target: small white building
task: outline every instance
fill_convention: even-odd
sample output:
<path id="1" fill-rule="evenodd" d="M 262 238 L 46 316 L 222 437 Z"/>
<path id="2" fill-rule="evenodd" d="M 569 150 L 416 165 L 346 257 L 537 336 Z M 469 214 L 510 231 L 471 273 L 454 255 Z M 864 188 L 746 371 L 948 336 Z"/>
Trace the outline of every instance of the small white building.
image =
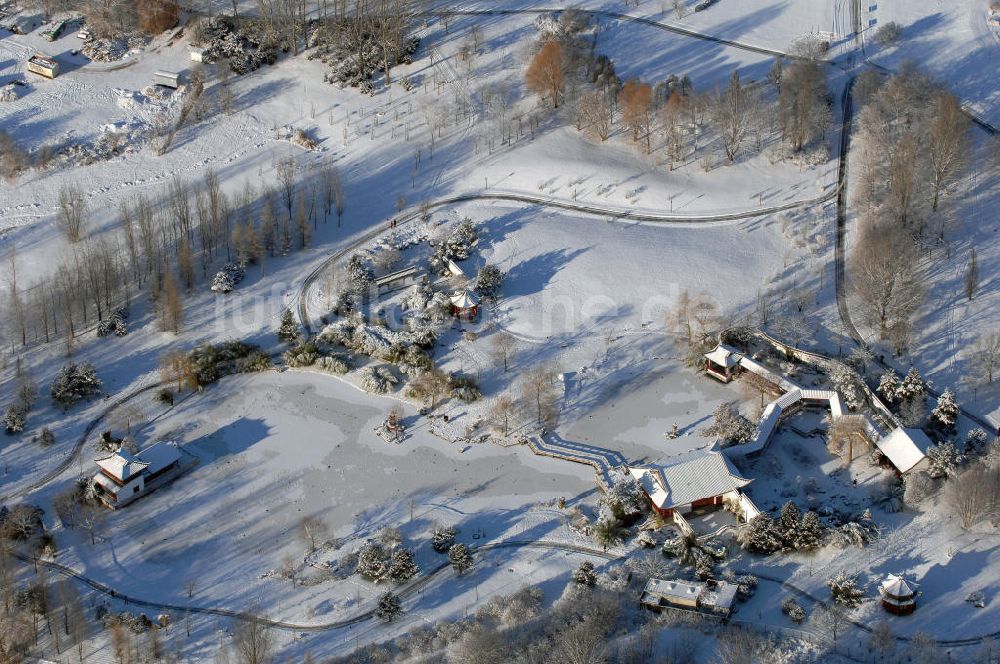
<path id="1" fill-rule="evenodd" d="M 176 89 L 179 87 L 179 74 L 162 70 L 154 72 L 153 81 L 155 85 Z"/>
<path id="2" fill-rule="evenodd" d="M 705 582 L 670 580 L 651 578 L 647 583 L 640 597 L 640 603 L 644 606 L 658 610 L 667 607 L 699 610 L 726 616 L 730 615 L 736 600 L 737 585 L 724 582 Z"/>
<path id="3" fill-rule="evenodd" d="M 875 444 L 878 448 L 901 474 L 920 468 L 925 460 L 927 452 L 934 444 L 921 429 L 898 427 L 885 436 L 875 440 Z"/>
<path id="4" fill-rule="evenodd" d="M 704 355 L 706 361 L 705 366 L 705 370 L 707 374 L 725 383 L 730 382 L 738 373 L 743 355 L 733 348 L 724 344 L 719 344 L 716 348 Z"/>
<path id="5" fill-rule="evenodd" d="M 205 49 L 200 47 L 190 46 L 189 49 L 189 57 L 192 62 L 197 62 L 201 63 L 205 62 Z"/>
<path id="6" fill-rule="evenodd" d="M 896 615 L 908 615 L 915 611 L 919 585 L 912 581 L 908 581 L 903 574 L 889 574 L 879 587 L 882 605 L 885 610 Z"/>
<path id="7" fill-rule="evenodd" d="M 95 461 L 100 470 L 92 477 L 97 495 L 106 506 L 113 509 L 123 506 L 150 492 L 178 474 L 181 468 L 181 454 L 175 442 L 161 441 L 134 455 L 123 449 Z"/>

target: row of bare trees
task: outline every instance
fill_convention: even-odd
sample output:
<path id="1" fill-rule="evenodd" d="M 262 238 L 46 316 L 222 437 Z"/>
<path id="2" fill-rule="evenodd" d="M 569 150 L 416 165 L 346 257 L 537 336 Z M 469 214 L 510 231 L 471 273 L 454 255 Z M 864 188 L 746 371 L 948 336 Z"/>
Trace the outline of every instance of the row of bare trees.
<path id="1" fill-rule="evenodd" d="M 249 184 L 232 197 L 223 191 L 218 175 L 209 169 L 198 186 L 175 177 L 159 200 L 140 193 L 119 205 L 116 230 L 87 237 L 85 231 L 88 214 L 84 195 L 73 185 L 62 190 L 57 220 L 71 241 L 57 268 L 27 288 L 18 277 L 19 258 L 13 249 L 6 257 L 6 302 L 10 311 L 4 332 L 12 345 L 63 338 L 71 343 L 81 329 L 106 319 L 116 309 L 127 305 L 142 292 L 156 305 L 164 329 L 178 333 L 182 327 L 184 294 L 208 278 L 221 263 L 258 264 L 263 272 L 267 259 L 307 246 L 318 223 L 336 215 L 339 226 L 347 205 L 339 170 L 329 162 L 305 171 L 290 157 L 276 164 L 277 186 L 260 191 Z"/>
<path id="2" fill-rule="evenodd" d="M 851 285 L 866 324 L 878 330 L 879 338 L 892 344 L 898 355 L 906 350 L 912 335 L 912 317 L 923 302 L 925 291 L 921 271 L 922 249 L 946 241 L 945 232 L 953 221 L 953 212 L 941 205 L 960 179 L 969 157 L 969 122 L 955 96 L 928 77 L 909 65 L 884 83 L 878 73 L 868 72 L 859 77 L 855 93 L 863 105 L 858 114 L 859 185 L 856 196 L 861 218 L 860 231 L 850 258 Z M 971 268 L 965 284 L 966 295 L 971 299 L 978 284 L 978 267 Z"/>

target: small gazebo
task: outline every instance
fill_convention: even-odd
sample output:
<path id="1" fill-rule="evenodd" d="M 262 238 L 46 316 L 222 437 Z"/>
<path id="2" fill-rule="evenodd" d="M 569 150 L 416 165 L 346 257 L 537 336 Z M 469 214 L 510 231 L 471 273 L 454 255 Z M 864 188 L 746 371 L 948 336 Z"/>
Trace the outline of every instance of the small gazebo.
<path id="1" fill-rule="evenodd" d="M 479 300 L 477 296 L 466 288 L 456 291 L 450 298 L 453 314 L 457 319 L 470 321 L 475 320 L 478 315 L 479 309 Z"/>
<path id="2" fill-rule="evenodd" d="M 915 600 L 918 593 L 919 585 L 912 581 L 907 581 L 904 575 L 889 574 L 885 580 L 881 583 L 879 588 L 882 606 L 887 612 L 897 615 L 909 615 L 915 610 L 916 604 Z"/>
<path id="3" fill-rule="evenodd" d="M 703 355 L 706 361 L 705 366 L 706 373 L 725 383 L 730 382 L 736 375 L 740 367 L 740 362 L 742 355 L 735 349 L 724 344 L 719 344 L 716 348 Z"/>

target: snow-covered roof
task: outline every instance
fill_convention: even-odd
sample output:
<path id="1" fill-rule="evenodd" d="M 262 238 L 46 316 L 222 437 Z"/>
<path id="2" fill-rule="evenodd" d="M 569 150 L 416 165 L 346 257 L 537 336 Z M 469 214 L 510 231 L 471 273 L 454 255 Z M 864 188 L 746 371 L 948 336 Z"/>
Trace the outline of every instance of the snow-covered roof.
<path id="1" fill-rule="evenodd" d="M 738 586 L 734 584 L 723 582 L 717 582 L 715 590 L 710 591 L 706 590 L 702 595 L 700 600 L 703 605 L 724 613 L 729 613 L 734 605 Z"/>
<path id="2" fill-rule="evenodd" d="M 180 459 L 180 453 L 175 443 L 170 441 L 160 441 L 146 449 L 141 451 L 138 456 L 148 465 L 148 472 L 151 474 L 158 472 L 176 461 Z"/>
<path id="3" fill-rule="evenodd" d="M 120 481 L 125 482 L 139 473 L 149 465 L 138 457 L 120 448 L 118 451 L 106 457 L 102 458 L 96 460 L 97 465 L 106 472 Z"/>
<path id="4" fill-rule="evenodd" d="M 460 266 L 452 259 L 447 259 L 446 266 L 453 277 L 465 277 L 466 275 Z"/>
<path id="5" fill-rule="evenodd" d="M 660 509 L 668 509 L 681 505 L 685 505 L 701 499 L 719 496 L 747 485 L 751 480 L 741 477 L 727 457 L 717 451 L 712 451 L 687 461 L 663 467 L 630 467 L 629 472 L 641 485 L 654 504 Z"/>
<path id="6" fill-rule="evenodd" d="M 468 309 L 477 306 L 479 302 L 478 298 L 468 290 L 464 289 L 455 292 L 450 298 L 451 304 L 460 309 Z"/>
<path id="7" fill-rule="evenodd" d="M 889 574 L 887 578 L 880 585 L 880 590 L 883 595 L 886 595 L 893 599 L 908 599 L 913 597 L 916 593 L 919 585 L 911 581 L 907 581 L 903 575 Z"/>
<path id="8" fill-rule="evenodd" d="M 119 486 L 115 484 L 113 480 L 101 473 L 96 473 L 93 478 L 93 481 L 109 492 L 116 493 L 120 490 Z"/>
<path id="9" fill-rule="evenodd" d="M 743 356 L 734 349 L 724 344 L 719 344 L 716 348 L 709 352 L 704 354 L 704 357 L 713 363 L 728 368 L 732 368 L 738 364 Z"/>
<path id="10" fill-rule="evenodd" d="M 889 460 L 900 472 L 905 473 L 921 462 L 926 456 L 927 452 L 933 444 L 926 434 L 921 429 L 904 428 L 898 427 L 885 436 L 875 441 L 876 445 Z"/>
<path id="11" fill-rule="evenodd" d="M 412 266 L 407 268 L 390 273 L 376 279 L 375 280 L 376 287 L 377 286 L 388 284 L 414 276 L 423 272 L 420 266 Z"/>
<path id="12" fill-rule="evenodd" d="M 649 594 L 653 594 L 670 599 L 677 599 L 687 601 L 697 601 L 706 587 L 704 583 L 696 582 L 689 582 L 673 580 L 665 580 L 653 578 L 648 580 L 644 591 Z"/>

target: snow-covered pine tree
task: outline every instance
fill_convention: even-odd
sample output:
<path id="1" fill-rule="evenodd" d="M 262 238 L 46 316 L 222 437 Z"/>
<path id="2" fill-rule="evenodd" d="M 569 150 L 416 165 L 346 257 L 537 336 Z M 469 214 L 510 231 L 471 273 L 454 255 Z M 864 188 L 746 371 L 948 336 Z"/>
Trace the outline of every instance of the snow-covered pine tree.
<path id="1" fill-rule="evenodd" d="M 767 513 L 756 516 L 752 519 L 745 530 L 740 535 L 740 544 L 748 551 L 765 555 L 774 553 L 782 549 L 782 544 L 780 536 L 771 517 Z"/>
<path id="2" fill-rule="evenodd" d="M 402 609 L 401 604 L 398 598 L 390 592 L 386 592 L 380 596 L 374 614 L 381 622 L 389 623 L 402 613 Z"/>
<path id="3" fill-rule="evenodd" d="M 714 564 L 713 560 L 710 556 L 699 550 L 695 550 L 694 556 L 695 560 L 695 575 L 698 580 L 703 581 L 714 578 Z"/>
<path id="4" fill-rule="evenodd" d="M 894 370 L 890 369 L 881 374 L 877 391 L 878 395 L 888 404 L 894 403 L 898 398 L 898 392 L 900 385 L 900 381 L 899 377 Z"/>
<path id="5" fill-rule="evenodd" d="M 806 611 L 795 599 L 795 598 L 789 595 L 784 598 L 781 607 L 782 613 L 788 616 L 791 620 L 797 624 L 802 623 L 806 617 Z"/>
<path id="6" fill-rule="evenodd" d="M 368 541 L 361 549 L 358 555 L 357 565 L 355 570 L 357 574 L 371 581 L 379 582 L 385 579 L 388 573 L 389 567 L 389 555 L 379 543 L 372 541 Z"/>
<path id="7" fill-rule="evenodd" d="M 54 434 L 49 427 L 43 427 L 39 435 L 39 444 L 43 447 L 49 447 L 55 443 L 55 438 Z"/>
<path id="8" fill-rule="evenodd" d="M 806 551 L 815 549 L 821 546 L 825 533 L 825 529 L 817 514 L 810 510 L 803 515 L 799 526 L 798 535 L 794 549 L 802 551 Z"/>
<path id="9" fill-rule="evenodd" d="M 713 423 L 704 429 L 704 433 L 714 436 L 725 445 L 737 444 L 745 442 L 751 439 L 755 430 L 754 425 L 744 416 L 739 412 L 736 402 L 727 402 L 718 405 L 713 414 L 714 419 Z"/>
<path id="10" fill-rule="evenodd" d="M 643 513 L 647 504 L 646 495 L 638 481 L 630 474 L 616 471 L 612 477 L 612 483 L 602 500 L 614 516 L 621 521 L 626 521 Z"/>
<path id="11" fill-rule="evenodd" d="M 842 571 L 828 580 L 827 585 L 830 587 L 833 599 L 837 602 L 851 608 L 858 606 L 861 602 L 865 591 L 857 586 L 857 577 Z"/>
<path id="12" fill-rule="evenodd" d="M 597 574 L 593 564 L 589 561 L 583 561 L 578 568 L 572 572 L 572 577 L 575 583 L 591 587 L 595 586 L 597 579 Z"/>
<path id="13" fill-rule="evenodd" d="M 485 264 L 477 276 L 475 291 L 485 298 L 495 300 L 499 295 L 504 275 L 498 267 L 492 264 Z"/>
<path id="14" fill-rule="evenodd" d="M 443 527 L 439 526 L 434 529 L 432 536 L 432 547 L 436 552 L 441 553 L 448 551 L 455 542 L 456 529 L 452 527 Z"/>
<path id="15" fill-rule="evenodd" d="M 952 442 L 946 441 L 933 446 L 927 451 L 928 467 L 928 473 L 931 478 L 937 479 L 953 475 L 960 464 L 964 461 L 964 457 L 960 454 Z"/>
<path id="16" fill-rule="evenodd" d="M 293 344 L 298 343 L 300 336 L 300 328 L 291 309 L 286 307 L 282 315 L 280 324 L 277 333 L 279 340 L 286 343 Z"/>
<path id="17" fill-rule="evenodd" d="M 365 293 L 371 285 L 374 279 L 374 275 L 372 270 L 361 255 L 355 253 L 349 260 L 347 267 L 347 275 L 350 286 L 353 292 L 360 294 Z"/>
<path id="18" fill-rule="evenodd" d="M 102 385 L 93 366 L 87 362 L 81 363 L 69 363 L 60 368 L 51 386 L 50 393 L 52 400 L 65 409 L 79 401 L 85 398 L 99 393 Z"/>
<path id="19" fill-rule="evenodd" d="M 22 403 L 14 403 L 7 407 L 4 413 L 3 421 L 7 434 L 13 434 L 22 432 L 26 423 L 27 415 L 27 410 Z"/>
<path id="20" fill-rule="evenodd" d="M 389 560 L 387 573 L 389 578 L 396 583 L 402 583 L 416 576 L 419 572 L 419 568 L 415 562 L 412 552 L 407 549 L 400 547 L 396 547 L 393 551 Z"/>
<path id="21" fill-rule="evenodd" d="M 782 508 L 778 519 L 775 526 L 783 547 L 786 551 L 795 549 L 796 542 L 799 538 L 800 523 L 802 518 L 801 512 L 796 504 L 792 501 L 788 501 Z"/>
<path id="22" fill-rule="evenodd" d="M 458 575 L 462 575 L 470 569 L 473 565 L 473 560 L 471 552 L 465 544 L 457 543 L 450 547 L 448 551 L 449 561 Z"/>
<path id="23" fill-rule="evenodd" d="M 830 371 L 830 378 L 835 389 L 843 396 L 845 404 L 850 410 L 856 410 L 864 404 L 864 397 L 863 382 L 858 373 L 845 364 L 837 362 Z"/>
<path id="24" fill-rule="evenodd" d="M 921 375 L 915 366 L 911 366 L 907 374 L 897 389 L 897 398 L 900 400 L 911 400 L 924 396 L 926 390 Z"/>
<path id="25" fill-rule="evenodd" d="M 931 415 L 932 422 L 946 432 L 954 431 L 956 422 L 960 411 L 953 392 L 950 388 L 946 388 L 941 394 Z"/>
<path id="26" fill-rule="evenodd" d="M 965 453 L 969 454 L 975 451 L 981 450 L 985 447 L 988 440 L 988 435 L 985 430 L 979 427 L 977 427 L 972 429 L 967 433 L 965 443 Z"/>

